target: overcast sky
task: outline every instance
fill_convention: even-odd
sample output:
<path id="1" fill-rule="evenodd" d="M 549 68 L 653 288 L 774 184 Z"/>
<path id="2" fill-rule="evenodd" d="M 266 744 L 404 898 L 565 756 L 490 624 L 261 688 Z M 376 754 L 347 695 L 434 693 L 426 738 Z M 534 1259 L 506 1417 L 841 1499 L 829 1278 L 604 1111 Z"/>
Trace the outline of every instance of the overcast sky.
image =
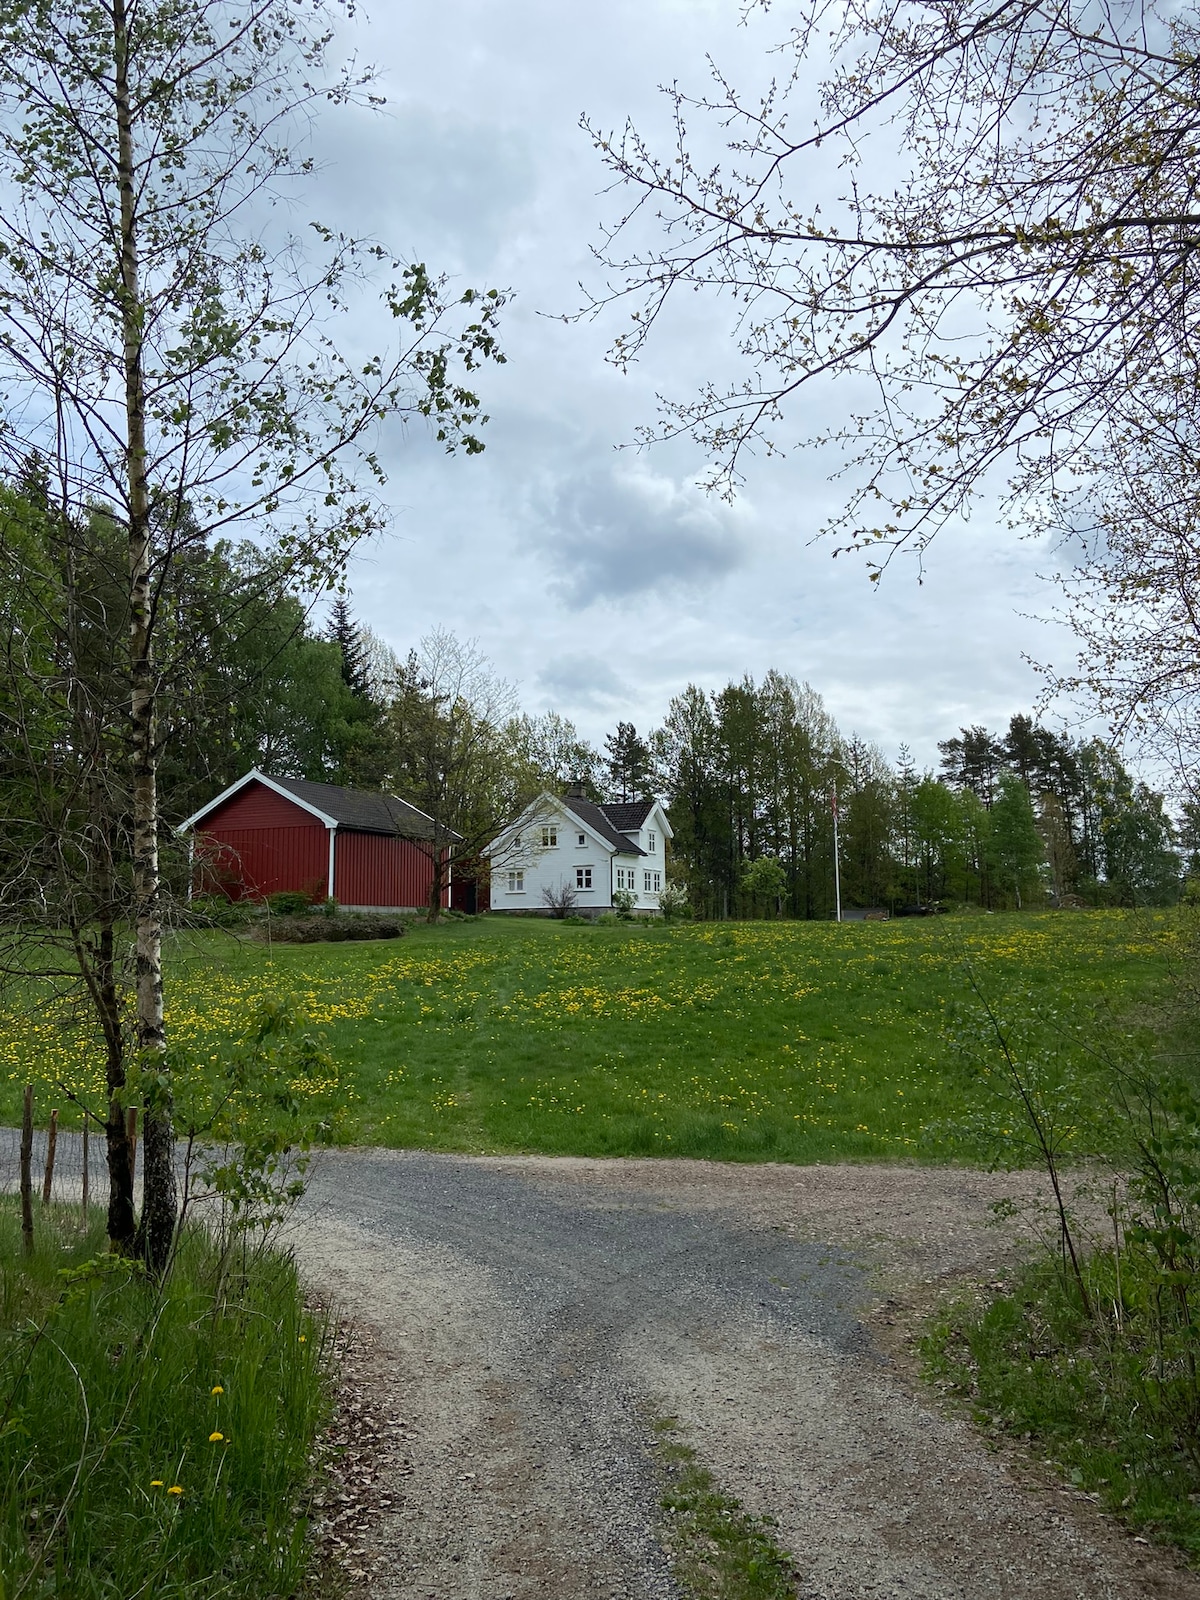
<path id="1" fill-rule="evenodd" d="M 740 84 L 760 83 L 771 68 L 766 48 L 785 32 L 786 5 L 740 28 L 738 0 L 611 0 L 603 7 L 542 0 L 441 0 L 435 7 L 376 3 L 359 30 L 359 51 L 378 65 L 389 104 L 384 113 L 330 112 L 316 130 L 322 170 L 313 211 L 467 283 L 513 290 L 502 333 L 509 364 L 480 376 L 491 419 L 482 458 L 446 459 L 416 430 L 384 437 L 394 532 L 356 561 L 351 577 L 355 613 L 402 654 L 435 624 L 476 639 L 532 710 L 557 709 L 596 742 L 622 718 L 648 732 L 687 681 L 709 688 L 775 667 L 812 683 L 844 729 L 877 742 L 891 760 L 906 742 L 920 764 L 937 765 L 936 742 L 967 722 L 1003 726 L 1012 712 L 1030 708 L 1042 684 L 1022 655 L 1069 664 L 1070 636 L 1035 619 L 1052 609 L 1052 553 L 1003 529 L 981 505 L 970 524 L 942 533 L 927 560 L 923 585 L 907 560 L 872 586 L 861 563 L 812 540 L 846 491 L 831 479 L 839 458 L 815 451 L 752 464 L 746 489 L 731 507 L 694 486 L 707 461 L 696 446 L 677 444 L 643 453 L 627 448 L 639 425 L 653 420 L 655 391 L 681 394 L 730 370 L 729 322 L 721 306 L 700 301 L 663 331 L 634 375 L 621 377 L 603 359 L 620 323 L 553 320 L 580 304 L 579 282 L 601 283 L 589 250 L 618 205 L 578 120 L 666 129 L 662 82 L 704 89 L 707 52 Z M 836 387 L 807 402 L 827 422 L 846 401 Z"/>

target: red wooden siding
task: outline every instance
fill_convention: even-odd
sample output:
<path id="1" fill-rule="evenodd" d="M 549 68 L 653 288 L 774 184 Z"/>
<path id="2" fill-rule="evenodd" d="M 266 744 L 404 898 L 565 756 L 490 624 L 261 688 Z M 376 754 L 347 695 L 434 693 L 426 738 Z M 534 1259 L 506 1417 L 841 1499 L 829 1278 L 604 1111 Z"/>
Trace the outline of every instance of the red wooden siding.
<path id="1" fill-rule="evenodd" d="M 282 891 L 304 891 L 314 900 L 324 900 L 328 883 L 329 832 L 322 821 L 291 800 L 257 781 L 248 784 L 202 821 L 196 833 L 197 887 L 205 892 L 226 894 L 230 899 L 258 898 Z M 335 832 L 335 897 L 342 905 L 421 908 L 427 904 L 433 866 L 427 853 L 410 840 L 340 827 Z"/>
<path id="2" fill-rule="evenodd" d="M 227 827 L 220 823 L 199 833 L 196 842 L 197 856 L 202 864 L 200 876 L 203 891 L 225 893 L 230 899 L 257 898 L 286 890 L 302 890 L 316 900 L 325 898 L 328 866 L 328 834 L 324 825 L 311 818 L 310 825 L 290 827 Z"/>
<path id="3" fill-rule="evenodd" d="M 428 854 L 411 841 L 400 838 L 339 829 L 336 837 L 335 896 L 340 904 L 359 906 L 418 907 L 427 905 L 433 865 Z"/>
<path id="4" fill-rule="evenodd" d="M 325 825 L 309 811 L 260 782 L 252 781 L 204 819 L 203 832 L 223 836 L 226 828 L 286 828 L 305 827 L 319 829 L 324 836 Z"/>

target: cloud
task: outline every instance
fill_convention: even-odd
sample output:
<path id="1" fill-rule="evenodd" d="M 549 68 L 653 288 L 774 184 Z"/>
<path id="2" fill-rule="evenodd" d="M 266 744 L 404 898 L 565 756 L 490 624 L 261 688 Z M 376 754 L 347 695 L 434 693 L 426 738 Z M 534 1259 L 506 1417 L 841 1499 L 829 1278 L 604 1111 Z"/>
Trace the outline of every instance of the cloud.
<path id="1" fill-rule="evenodd" d="M 630 688 L 602 658 L 593 655 L 576 654 L 559 656 L 548 662 L 537 675 L 537 686 L 545 691 L 553 703 L 564 701 L 572 706 L 599 710 L 630 698 Z"/>
<path id="2" fill-rule="evenodd" d="M 749 551 L 741 526 L 742 515 L 693 487 L 643 469 L 615 465 L 560 480 L 542 493 L 535 511 L 535 542 L 548 558 L 551 588 L 571 607 L 579 609 L 600 601 L 708 585 L 742 565 Z"/>

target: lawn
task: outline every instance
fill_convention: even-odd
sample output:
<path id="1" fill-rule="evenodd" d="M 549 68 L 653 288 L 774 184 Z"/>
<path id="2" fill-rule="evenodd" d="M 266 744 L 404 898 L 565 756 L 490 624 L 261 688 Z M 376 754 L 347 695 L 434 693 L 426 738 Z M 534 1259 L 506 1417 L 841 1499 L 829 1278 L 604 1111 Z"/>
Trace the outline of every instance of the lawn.
<path id="1" fill-rule="evenodd" d="M 170 950 L 167 1019 L 173 1040 L 200 1059 L 214 1058 L 264 998 L 291 995 L 327 1044 L 334 1067 L 304 1091 L 342 1109 L 339 1138 L 347 1142 L 453 1150 L 605 1155 L 687 1155 L 739 1160 L 981 1159 L 987 1154 L 967 1129 L 976 1085 L 947 1036 L 946 1015 L 967 996 L 967 963 L 991 998 L 1003 1003 L 1019 992 L 1082 1020 L 1095 1008 L 1131 1016 L 1162 989 L 1177 927 L 1170 914 L 1101 912 L 1030 914 L 846 925 L 787 923 L 587 926 L 494 918 L 415 931 L 402 942 L 265 948 L 221 933 L 178 937 Z M 60 1078 L 99 1089 L 97 1053 L 79 1027 L 28 1008 L 8 1014 L 0 1040 L 5 1119 L 17 1115 L 19 1083 Z"/>

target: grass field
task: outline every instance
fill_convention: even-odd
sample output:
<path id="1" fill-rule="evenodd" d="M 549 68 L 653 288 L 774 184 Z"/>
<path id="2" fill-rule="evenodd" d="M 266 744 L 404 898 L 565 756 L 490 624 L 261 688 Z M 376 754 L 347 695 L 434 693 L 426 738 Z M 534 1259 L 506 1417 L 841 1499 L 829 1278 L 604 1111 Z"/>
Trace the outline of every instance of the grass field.
<path id="1" fill-rule="evenodd" d="M 341 1140 L 448 1150 L 690 1155 L 740 1160 L 981 1159 L 986 1153 L 961 1126 L 971 1111 L 972 1081 L 948 1040 L 944 1018 L 966 995 L 966 963 L 992 998 L 1003 1003 L 1019 991 L 1080 1019 L 1097 1007 L 1132 1016 L 1162 989 L 1177 927 L 1170 914 L 1099 912 L 1016 915 L 844 925 L 791 923 L 585 926 L 494 919 L 416 930 L 402 942 L 266 948 L 217 933 L 178 938 L 169 955 L 168 1018 L 173 1040 L 203 1060 L 214 1058 L 264 998 L 290 995 L 325 1039 L 335 1066 L 325 1079 L 301 1086 L 317 1100 L 342 1108 Z M 4 1018 L 0 1049 L 4 1118 L 15 1118 L 21 1082 L 65 1080 L 99 1090 L 98 1055 L 79 1027 L 29 1006 Z"/>

